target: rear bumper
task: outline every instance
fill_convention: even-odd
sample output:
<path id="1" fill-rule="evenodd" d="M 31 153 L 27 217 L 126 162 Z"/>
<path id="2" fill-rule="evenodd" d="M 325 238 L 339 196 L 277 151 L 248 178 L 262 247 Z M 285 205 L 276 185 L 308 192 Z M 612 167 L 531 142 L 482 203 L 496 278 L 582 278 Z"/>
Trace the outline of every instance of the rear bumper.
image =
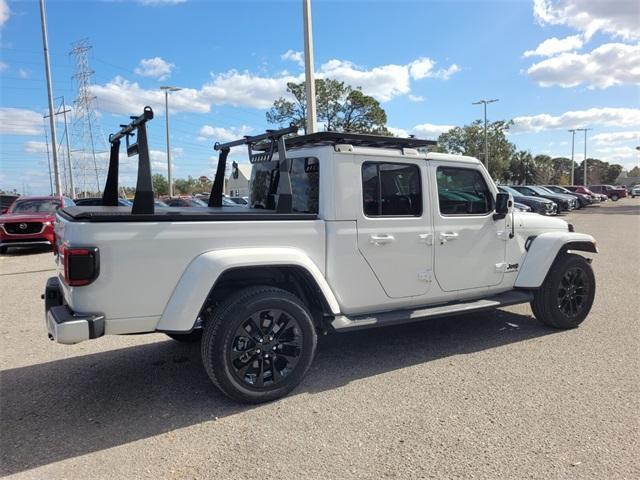
<path id="1" fill-rule="evenodd" d="M 73 344 L 103 336 L 105 329 L 105 316 L 99 313 L 80 313 L 72 311 L 65 303 L 58 277 L 52 277 L 47 280 L 45 292 L 43 297 L 45 301 L 45 321 L 49 338 L 52 340 L 62 344 Z"/>

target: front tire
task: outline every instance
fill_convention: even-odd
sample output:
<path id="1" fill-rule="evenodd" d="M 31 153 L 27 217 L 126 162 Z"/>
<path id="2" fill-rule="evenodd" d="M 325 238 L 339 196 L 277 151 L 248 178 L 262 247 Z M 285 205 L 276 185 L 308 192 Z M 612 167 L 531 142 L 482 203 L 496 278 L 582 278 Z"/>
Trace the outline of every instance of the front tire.
<path id="1" fill-rule="evenodd" d="M 536 293 L 531 305 L 535 317 L 546 325 L 560 329 L 569 329 L 578 327 L 584 320 L 590 311 L 595 297 L 595 277 L 589 261 L 580 255 L 563 253 L 559 255 L 550 269 L 544 282 Z"/>
<path id="2" fill-rule="evenodd" d="M 286 395 L 298 385 L 306 373 L 315 356 L 317 336 L 311 313 L 298 297 L 280 288 L 261 286 L 247 288 L 237 293 L 217 307 L 211 319 L 206 322 L 201 347 L 203 364 L 211 380 L 224 394 L 237 401 L 248 403 L 260 403 L 274 400 Z"/>
<path id="3" fill-rule="evenodd" d="M 615 194 L 610 197 L 613 202 L 614 200 L 614 202 L 619 200 L 619 196 L 616 194 Z"/>
<path id="4" fill-rule="evenodd" d="M 6 254 L 8 250 L 8 247 L 4 246 L 3 246 L 1 247 L 0 248 L 0 254 Z"/>

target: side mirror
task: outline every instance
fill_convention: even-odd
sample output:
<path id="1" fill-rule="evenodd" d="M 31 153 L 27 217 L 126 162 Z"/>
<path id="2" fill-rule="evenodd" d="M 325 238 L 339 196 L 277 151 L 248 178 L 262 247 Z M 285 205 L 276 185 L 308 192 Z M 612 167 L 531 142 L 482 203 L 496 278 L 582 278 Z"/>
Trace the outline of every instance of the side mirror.
<path id="1" fill-rule="evenodd" d="M 494 220 L 504 218 L 509 211 L 510 203 L 510 198 L 509 193 L 499 192 L 496 197 L 496 205 L 495 209 Z"/>

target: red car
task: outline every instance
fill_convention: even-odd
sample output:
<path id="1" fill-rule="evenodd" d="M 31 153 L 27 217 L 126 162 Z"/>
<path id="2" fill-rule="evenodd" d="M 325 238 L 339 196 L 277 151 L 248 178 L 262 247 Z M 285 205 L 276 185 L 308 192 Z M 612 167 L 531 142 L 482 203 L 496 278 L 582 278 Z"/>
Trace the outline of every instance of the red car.
<path id="1" fill-rule="evenodd" d="M 54 232 L 55 213 L 58 208 L 75 205 L 73 201 L 67 197 L 47 196 L 38 197 L 34 196 L 21 196 L 13 202 L 6 214 L 0 215 L 0 254 L 6 253 L 8 248 L 41 245 L 54 245 Z"/>
<path id="2" fill-rule="evenodd" d="M 623 198 L 627 197 L 627 190 L 623 188 L 620 188 L 609 185 L 593 185 L 588 188 L 593 192 L 606 195 L 612 200 L 616 202 L 619 198 Z"/>

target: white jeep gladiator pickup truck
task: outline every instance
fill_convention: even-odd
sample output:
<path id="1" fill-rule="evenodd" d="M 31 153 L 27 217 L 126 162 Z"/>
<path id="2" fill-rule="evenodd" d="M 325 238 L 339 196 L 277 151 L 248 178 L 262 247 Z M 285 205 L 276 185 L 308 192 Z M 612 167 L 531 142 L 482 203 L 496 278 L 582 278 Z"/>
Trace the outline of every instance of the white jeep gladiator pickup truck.
<path id="1" fill-rule="evenodd" d="M 553 328 L 576 328 L 591 311 L 596 281 L 589 260 L 576 252 L 598 252 L 593 237 L 576 232 L 563 220 L 514 211 L 509 193 L 500 193 L 484 167 L 475 157 L 420 152 L 434 141 L 333 132 L 296 136 L 292 127 L 213 147 L 221 153 L 208 207 L 182 208 L 154 207 L 145 123 L 154 116 L 150 108 L 111 138 L 111 157 L 102 207 L 67 207 L 58 211 L 55 229 L 59 275 L 48 280 L 44 297 L 48 335 L 58 343 L 71 344 L 107 335 L 162 332 L 179 341 L 200 341 L 203 364 L 213 383 L 228 396 L 242 402 L 265 402 L 286 395 L 302 380 L 314 357 L 318 333 L 349 331 L 530 302 L 535 317 Z M 232 147 L 246 146 L 252 165 L 250 208 L 220 206 L 227 156 Z M 129 155 L 138 155 L 138 183 L 133 207 L 117 206 L 119 145 L 125 136 Z"/>

